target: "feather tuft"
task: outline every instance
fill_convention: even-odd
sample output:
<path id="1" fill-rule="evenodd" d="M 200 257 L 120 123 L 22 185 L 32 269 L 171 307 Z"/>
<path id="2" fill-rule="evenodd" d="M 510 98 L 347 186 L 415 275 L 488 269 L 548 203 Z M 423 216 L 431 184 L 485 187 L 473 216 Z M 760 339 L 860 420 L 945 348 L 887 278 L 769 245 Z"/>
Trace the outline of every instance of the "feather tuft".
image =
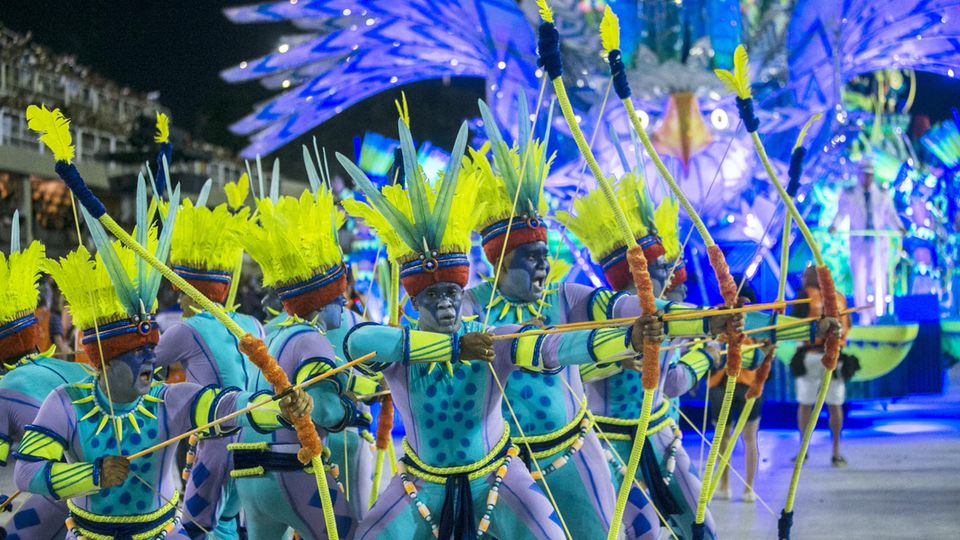
<path id="1" fill-rule="evenodd" d="M 224 190 L 228 205 L 231 210 L 237 210 L 242 207 L 247 197 L 249 190 L 249 178 L 247 173 L 243 173 L 239 179 L 235 182 L 225 183 Z"/>
<path id="2" fill-rule="evenodd" d="M 743 45 L 741 44 L 736 48 L 734 56 L 734 68 L 733 73 L 736 84 L 737 93 L 738 97 L 745 99 L 751 97 L 751 93 L 749 75 L 749 62 L 748 55 Z"/>
<path id="3" fill-rule="evenodd" d="M 538 8 L 539 15 L 543 22 L 548 23 L 554 23 L 554 17 L 553 13 L 546 0 L 536 0 L 536 4 Z"/>
<path id="4" fill-rule="evenodd" d="M 225 203 L 212 208 L 198 205 L 194 206 L 189 200 L 185 200 L 177 213 L 176 225 L 173 230 L 170 251 L 170 261 L 172 265 L 179 265 L 208 270 L 233 271 L 243 250 L 239 241 L 248 220 L 249 208 L 243 208 L 233 213 Z M 241 178 L 240 185 L 245 185 L 245 181 Z"/>
<path id="5" fill-rule="evenodd" d="M 12 252 L 8 258 L 0 251 L 0 324 L 5 324 L 33 312 L 36 308 L 39 298 L 38 283 L 43 262 L 45 258 L 45 247 L 37 241 L 33 241 L 26 249 Z"/>
<path id="6" fill-rule="evenodd" d="M 608 4 L 605 7 L 603 16 L 599 28 L 602 48 L 603 48 L 605 57 L 612 51 L 620 48 L 620 34 L 619 21 L 617 16 Z"/>
<path id="7" fill-rule="evenodd" d="M 820 113 L 815 113 L 805 124 L 798 135 L 793 150 L 795 150 L 801 146 L 809 129 L 815 121 L 817 121 L 821 119 L 823 115 Z"/>
<path id="8" fill-rule="evenodd" d="M 400 120 L 406 125 L 409 130 L 410 127 L 410 116 L 408 104 L 406 99 L 405 92 L 401 90 L 401 100 L 396 100 L 394 101 Z"/>
<path id="9" fill-rule="evenodd" d="M 31 104 L 26 110 L 26 118 L 30 129 L 40 134 L 39 140 L 51 150 L 56 160 L 71 163 L 75 155 L 71 134 L 69 130 L 70 122 L 57 107 L 50 111 L 43 104 L 39 107 Z"/>
<path id="10" fill-rule="evenodd" d="M 665 197 L 655 211 L 654 216 L 654 221 L 665 252 L 665 258 L 669 261 L 675 261 L 681 254 L 682 248 L 679 237 L 679 202 L 669 197 Z"/>
<path id="11" fill-rule="evenodd" d="M 169 117 L 164 113 L 158 111 L 156 114 L 156 133 L 154 137 L 154 142 L 159 143 L 164 143 L 169 142 Z"/>

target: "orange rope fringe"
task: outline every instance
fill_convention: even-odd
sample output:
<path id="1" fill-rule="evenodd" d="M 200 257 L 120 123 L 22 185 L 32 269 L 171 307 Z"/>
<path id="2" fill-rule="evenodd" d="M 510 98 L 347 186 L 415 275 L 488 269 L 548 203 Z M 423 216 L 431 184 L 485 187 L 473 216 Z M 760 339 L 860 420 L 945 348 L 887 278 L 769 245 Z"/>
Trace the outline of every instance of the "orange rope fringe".
<path id="1" fill-rule="evenodd" d="M 270 354 L 266 345 L 263 341 L 250 334 L 246 334 L 240 339 L 239 348 L 262 372 L 267 381 L 271 384 L 277 394 L 292 386 L 285 372 Z M 322 443 L 310 416 L 301 416 L 290 418 L 302 447 L 298 452 L 298 460 L 307 465 L 314 457 L 320 455 L 322 450 Z"/>
<path id="2" fill-rule="evenodd" d="M 828 267 L 825 266 L 816 268 L 823 302 L 823 312 L 825 316 L 837 318 L 839 315 L 839 306 L 837 294 L 834 281 L 831 273 Z M 836 368 L 841 345 L 840 335 L 833 335 L 825 340 L 824 347 L 824 354 L 822 358 L 822 364 L 828 370 L 832 370 Z"/>
<path id="3" fill-rule="evenodd" d="M 638 294 L 642 310 L 646 314 L 652 314 L 657 311 L 651 278 L 647 268 L 647 261 L 642 249 L 639 245 L 633 245 L 628 249 L 626 257 Z M 645 390 L 655 390 L 659 384 L 660 372 L 659 354 L 660 350 L 660 341 L 645 341 L 643 347 L 642 383 Z"/>

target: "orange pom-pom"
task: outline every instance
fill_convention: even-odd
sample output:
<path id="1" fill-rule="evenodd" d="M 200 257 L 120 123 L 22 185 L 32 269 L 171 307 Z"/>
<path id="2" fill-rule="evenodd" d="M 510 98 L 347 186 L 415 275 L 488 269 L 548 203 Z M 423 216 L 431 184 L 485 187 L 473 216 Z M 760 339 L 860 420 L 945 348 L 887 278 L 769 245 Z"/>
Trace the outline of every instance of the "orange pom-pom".
<path id="1" fill-rule="evenodd" d="M 381 408 L 378 417 L 378 423 L 376 437 L 376 448 L 379 450 L 386 450 L 390 445 L 394 420 L 394 409 L 392 396 L 388 395 L 381 398 Z"/>
<path id="2" fill-rule="evenodd" d="M 839 302 L 833 278 L 828 266 L 816 267 L 819 283 L 823 301 L 823 312 L 825 316 L 837 318 L 839 315 Z M 836 368 L 841 346 L 841 341 L 840 336 L 835 334 L 828 337 L 824 343 L 824 353 L 821 361 L 823 366 L 828 370 L 833 370 Z"/>
<path id="3" fill-rule="evenodd" d="M 627 249 L 626 257 L 637 291 L 643 313 L 649 315 L 657 311 L 651 278 L 647 267 L 648 263 L 642 248 L 638 245 L 634 245 Z M 659 384 L 660 372 L 660 341 L 644 341 L 643 348 L 642 383 L 644 390 L 655 390 Z"/>

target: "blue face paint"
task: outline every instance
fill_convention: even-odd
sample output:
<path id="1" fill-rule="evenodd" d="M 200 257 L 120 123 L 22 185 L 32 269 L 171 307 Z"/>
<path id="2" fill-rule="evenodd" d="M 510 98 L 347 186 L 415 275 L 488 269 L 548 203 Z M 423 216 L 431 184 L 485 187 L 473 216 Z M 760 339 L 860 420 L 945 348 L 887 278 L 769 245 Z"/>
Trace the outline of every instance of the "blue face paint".
<path id="1" fill-rule="evenodd" d="M 550 269 L 548 248 L 545 242 L 539 241 L 521 245 L 516 248 L 507 256 L 498 287 L 501 293 L 509 299 L 518 302 L 532 302 L 541 298 L 546 284 L 546 279 Z"/>
<path id="2" fill-rule="evenodd" d="M 105 377 L 110 390 L 109 394 L 112 400 L 117 403 L 130 403 L 149 392 L 152 384 L 156 357 L 152 345 L 136 349 L 113 358 L 105 363 L 105 368 L 101 378 Z"/>
<path id="3" fill-rule="evenodd" d="M 342 318 L 343 311 L 346 300 L 342 297 L 338 297 L 337 299 L 323 307 L 318 313 L 319 315 L 319 319 L 327 330 L 333 330 L 340 327 Z"/>
<path id="4" fill-rule="evenodd" d="M 419 313 L 419 326 L 421 330 L 440 333 L 453 334 L 459 329 L 462 302 L 463 298 L 463 289 L 458 284 L 446 282 L 439 282 L 429 286 L 413 298 L 413 304 Z"/>

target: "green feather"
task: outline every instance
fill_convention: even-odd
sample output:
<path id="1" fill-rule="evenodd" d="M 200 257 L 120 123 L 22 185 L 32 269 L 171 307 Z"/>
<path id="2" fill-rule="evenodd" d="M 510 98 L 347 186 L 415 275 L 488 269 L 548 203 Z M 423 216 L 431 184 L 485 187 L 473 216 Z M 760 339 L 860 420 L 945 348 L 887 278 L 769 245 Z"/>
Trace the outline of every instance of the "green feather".
<path id="1" fill-rule="evenodd" d="M 100 257 L 117 294 L 118 299 L 124 307 L 128 315 L 138 314 L 140 302 L 135 289 L 112 244 L 102 224 L 91 215 L 81 206 L 82 214 Z"/>
<path id="2" fill-rule="evenodd" d="M 320 186 L 321 180 L 309 151 L 305 145 L 302 145 L 303 162 L 306 169 L 311 192 L 316 193 Z"/>
<path id="3" fill-rule="evenodd" d="M 460 127 L 447 170 L 444 175 L 433 211 L 433 218 L 435 239 L 431 246 L 440 248 L 444 235 L 459 176 L 461 166 L 466 147 L 469 130 L 466 122 L 463 122 Z"/>
<path id="4" fill-rule="evenodd" d="M 279 159 L 275 158 L 273 164 L 271 175 L 270 192 L 270 199 L 275 203 L 279 200 L 280 190 L 280 184 Z"/>
<path id="5" fill-rule="evenodd" d="M 337 152 L 336 157 L 359 189 L 364 193 L 371 205 L 389 221 L 397 233 L 410 248 L 418 252 L 422 251 L 422 241 L 416 233 L 413 224 L 386 199 L 369 179 L 364 172 L 343 155 Z"/>
<path id="6" fill-rule="evenodd" d="M 145 182 L 143 174 L 138 175 L 137 190 L 135 197 L 136 201 L 136 212 L 135 214 L 136 226 L 135 232 L 137 241 L 141 246 L 148 247 L 148 232 L 149 230 L 147 196 Z M 149 268 L 145 260 L 137 256 L 136 266 L 137 270 L 137 279 L 136 284 L 141 286 L 145 283 Z"/>
<path id="7" fill-rule="evenodd" d="M 417 161 L 417 156 L 411 132 L 401 118 L 398 122 L 399 136 L 406 180 L 406 187 L 412 207 L 414 222 L 414 228 L 420 240 L 425 239 L 428 246 L 436 246 L 435 231 L 432 230 L 430 218 L 431 215 L 429 201 Z"/>
<path id="8" fill-rule="evenodd" d="M 208 179 L 203 185 L 197 197 L 195 206 L 200 207 L 205 207 L 207 203 L 212 186 L 212 179 L 208 178 Z"/>
<path id="9" fill-rule="evenodd" d="M 169 254 L 175 223 L 176 216 L 180 203 L 181 196 L 179 182 L 170 194 L 170 205 L 167 212 L 166 218 L 163 222 L 163 227 L 158 242 L 155 255 L 160 261 L 165 262 Z M 141 297 L 144 301 L 144 306 L 149 310 L 151 310 L 159 291 L 162 275 L 157 271 L 153 271 L 149 276 L 146 283 L 140 285 L 141 291 Z"/>
<path id="10" fill-rule="evenodd" d="M 506 192 L 510 198 L 510 204 L 513 204 L 514 198 L 518 191 L 518 185 L 520 181 L 510 150 L 502 135 L 490 109 L 483 101 L 479 99 L 478 104 L 484 124 L 484 128 L 491 145 L 497 172 L 503 180 Z M 517 210 L 514 205 L 513 212 Z"/>

